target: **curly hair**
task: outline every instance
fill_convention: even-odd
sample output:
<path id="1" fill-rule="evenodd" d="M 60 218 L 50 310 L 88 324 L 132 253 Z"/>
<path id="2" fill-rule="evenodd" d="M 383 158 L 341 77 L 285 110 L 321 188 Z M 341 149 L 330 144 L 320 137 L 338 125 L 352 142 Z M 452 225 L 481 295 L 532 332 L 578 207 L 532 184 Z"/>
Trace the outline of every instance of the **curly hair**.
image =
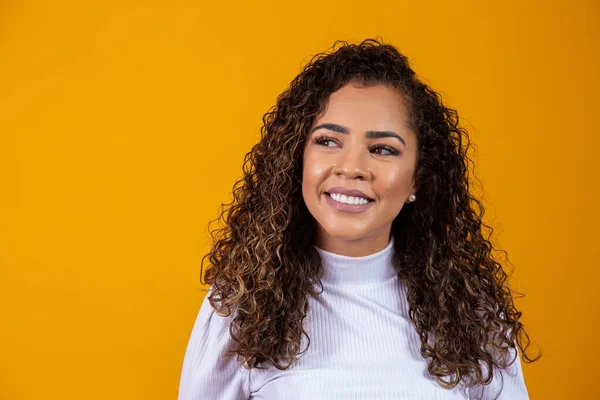
<path id="1" fill-rule="evenodd" d="M 279 369 L 286 369 L 308 349 L 300 350 L 302 334 L 310 340 L 302 325 L 308 310 L 308 294 L 319 294 L 321 260 L 313 246 L 314 220 L 303 200 L 301 189 L 303 150 L 309 130 L 331 94 L 349 82 L 365 85 L 383 84 L 400 91 L 407 100 L 411 127 L 418 139 L 418 158 L 415 175 L 420 201 L 407 204 L 393 221 L 391 231 L 394 241 L 394 259 L 399 279 L 406 285 L 410 317 L 421 340 L 420 354 L 428 361 L 428 370 L 441 386 L 450 389 L 462 382 L 467 386 L 491 383 L 494 368 L 507 368 L 516 359 L 508 360 L 517 343 L 526 362 L 536 361 L 525 353 L 530 341 L 513 301 L 513 293 L 507 283 L 507 274 L 491 254 L 494 248 L 489 239 L 494 230 L 482 222 L 485 207 L 469 191 L 469 140 L 467 131 L 460 127 L 457 111 L 443 105 L 441 96 L 417 78 L 406 57 L 395 48 L 379 39 L 366 39 L 357 45 L 337 40 L 330 49 L 313 57 L 278 98 L 274 107 L 264 114 L 260 140 L 244 158 L 243 177 L 234 184 L 232 202 L 221 205 L 219 220 L 222 225 L 211 231 L 212 249 L 202 259 L 201 272 L 207 256 L 211 264 L 206 270 L 203 284 L 211 285 L 210 304 L 223 317 L 234 312 L 229 331 L 243 366 L 255 369 L 267 362 Z"/>

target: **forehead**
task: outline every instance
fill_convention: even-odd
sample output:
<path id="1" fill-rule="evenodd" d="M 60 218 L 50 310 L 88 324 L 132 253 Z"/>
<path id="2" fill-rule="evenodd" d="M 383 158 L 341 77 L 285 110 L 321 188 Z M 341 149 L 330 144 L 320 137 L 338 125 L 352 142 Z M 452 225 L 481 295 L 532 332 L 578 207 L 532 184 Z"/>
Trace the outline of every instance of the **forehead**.
<path id="1" fill-rule="evenodd" d="M 345 85 L 330 95 L 321 114 L 315 119 L 315 123 L 326 122 L 345 124 L 351 129 L 380 130 L 390 130 L 395 129 L 405 131 L 409 129 L 409 117 L 408 104 L 403 94 L 396 89 L 380 84 L 368 86 L 361 86 L 352 82 Z"/>

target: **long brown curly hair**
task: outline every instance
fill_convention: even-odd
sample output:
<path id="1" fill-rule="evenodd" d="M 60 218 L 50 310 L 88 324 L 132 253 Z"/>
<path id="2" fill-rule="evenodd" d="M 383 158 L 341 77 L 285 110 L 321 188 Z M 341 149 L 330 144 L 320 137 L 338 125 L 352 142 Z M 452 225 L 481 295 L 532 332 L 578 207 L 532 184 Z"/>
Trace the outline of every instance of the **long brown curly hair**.
<path id="1" fill-rule="evenodd" d="M 415 183 L 419 190 L 419 201 L 407 204 L 393 221 L 394 257 L 399 279 L 406 285 L 410 317 L 421 340 L 420 354 L 428 361 L 428 371 L 445 388 L 453 388 L 462 380 L 466 387 L 492 382 L 494 368 L 507 368 L 516 358 L 509 359 L 517 344 L 526 362 L 536 361 L 525 353 L 530 341 L 513 301 L 513 293 L 507 283 L 507 274 L 500 263 L 492 257 L 493 246 L 489 239 L 494 230 L 482 222 L 485 207 L 469 191 L 469 139 L 467 131 L 460 127 L 457 111 L 443 105 L 441 96 L 417 78 L 406 57 L 395 48 L 379 39 L 367 39 L 356 45 L 337 40 L 330 49 L 313 57 L 263 117 L 260 140 L 244 158 L 243 177 L 234 184 L 232 202 L 221 205 L 218 228 L 211 230 L 212 248 L 202 259 L 201 272 L 207 256 L 210 262 L 202 283 L 210 285 L 209 303 L 221 316 L 233 316 L 229 330 L 241 364 L 247 368 L 259 368 L 266 363 L 285 370 L 308 349 L 300 350 L 302 335 L 308 336 L 302 325 L 308 309 L 307 295 L 323 291 L 320 279 L 321 260 L 313 245 L 314 221 L 303 200 L 301 188 L 303 149 L 309 130 L 331 94 L 350 81 L 365 85 L 382 84 L 399 90 L 408 102 L 412 128 L 418 138 L 418 160 L 415 172 Z"/>

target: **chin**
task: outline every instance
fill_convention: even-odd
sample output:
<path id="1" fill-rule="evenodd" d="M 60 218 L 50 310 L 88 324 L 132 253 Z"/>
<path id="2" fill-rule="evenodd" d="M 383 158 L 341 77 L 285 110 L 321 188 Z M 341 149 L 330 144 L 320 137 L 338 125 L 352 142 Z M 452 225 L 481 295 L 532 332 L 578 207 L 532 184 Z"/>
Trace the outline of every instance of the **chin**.
<path id="1" fill-rule="evenodd" d="M 347 240 L 356 240 L 366 236 L 366 232 L 362 229 L 354 228 L 347 226 L 338 225 L 333 227 L 323 227 L 323 233 L 331 238 L 335 238 Z"/>

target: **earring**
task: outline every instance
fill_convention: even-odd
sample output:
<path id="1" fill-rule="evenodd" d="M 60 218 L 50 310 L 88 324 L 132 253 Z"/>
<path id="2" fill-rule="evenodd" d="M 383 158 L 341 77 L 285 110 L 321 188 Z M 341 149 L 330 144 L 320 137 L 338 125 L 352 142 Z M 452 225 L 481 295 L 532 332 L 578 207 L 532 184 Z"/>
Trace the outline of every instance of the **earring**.
<path id="1" fill-rule="evenodd" d="M 409 200 L 409 202 L 414 202 L 416 199 L 416 195 L 414 194 L 410 194 L 408 198 Z"/>

